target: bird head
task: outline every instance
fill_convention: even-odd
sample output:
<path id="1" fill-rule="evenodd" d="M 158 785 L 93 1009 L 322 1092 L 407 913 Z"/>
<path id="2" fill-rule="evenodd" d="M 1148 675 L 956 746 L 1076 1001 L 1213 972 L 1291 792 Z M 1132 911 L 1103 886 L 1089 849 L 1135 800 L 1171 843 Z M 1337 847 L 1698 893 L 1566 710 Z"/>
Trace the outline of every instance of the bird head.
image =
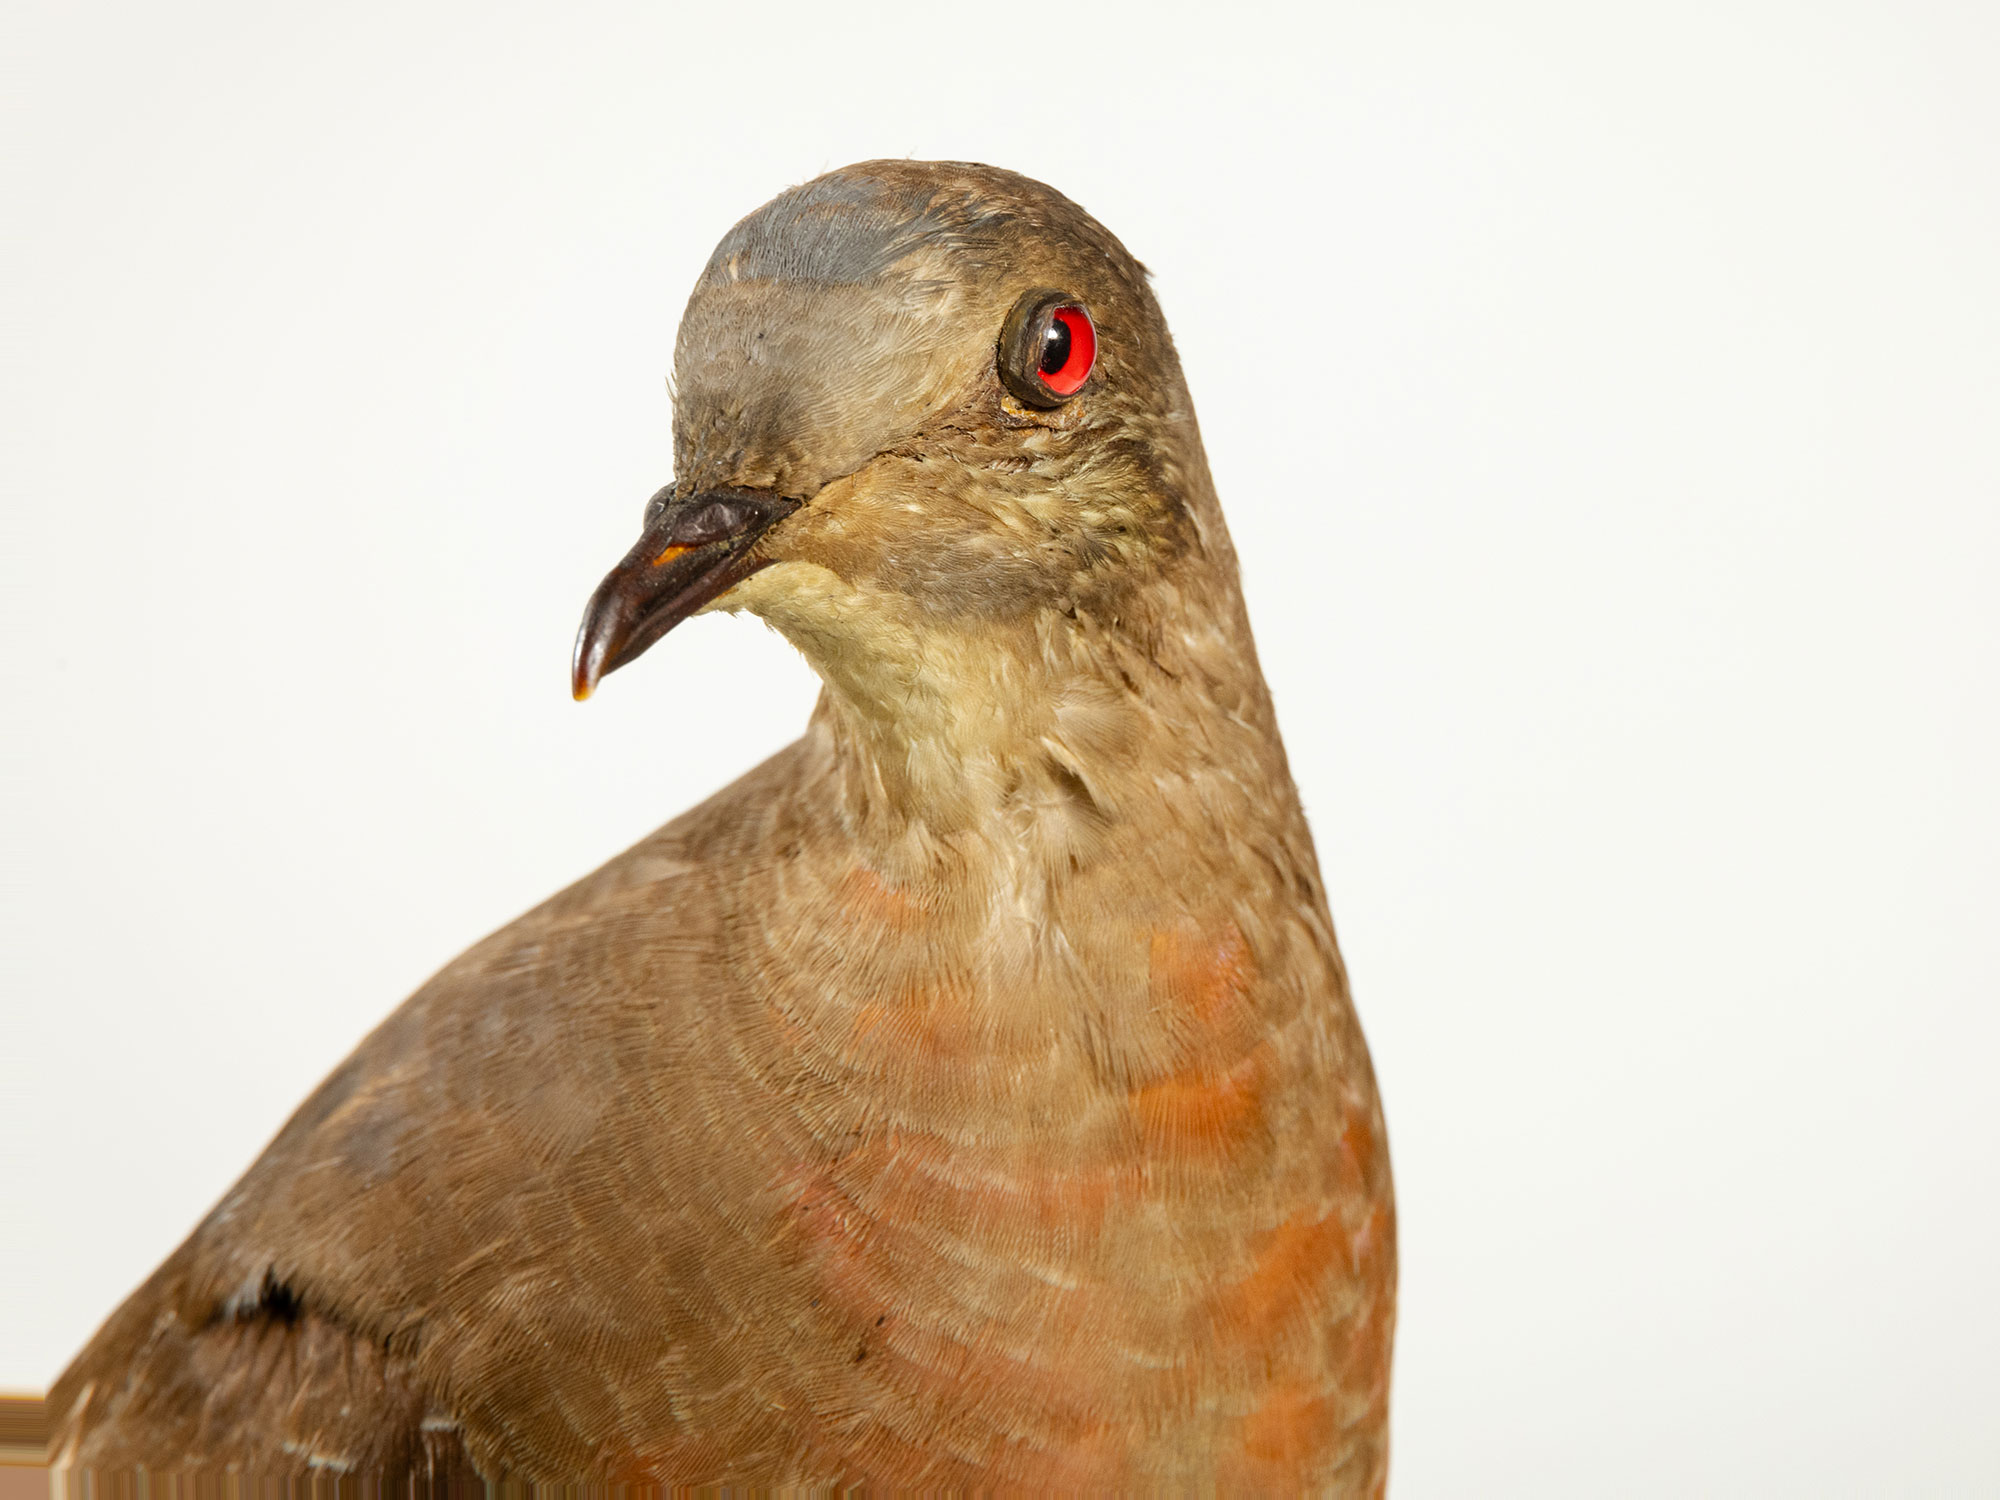
<path id="1" fill-rule="evenodd" d="M 1187 759 L 1262 755 L 1279 781 L 1283 766 L 1224 528 L 1177 356 L 1144 268 L 1095 220 L 1046 185 L 988 166 L 900 161 L 850 166 L 782 194 L 726 234 L 698 280 L 678 334 L 673 385 L 676 480 L 652 497 L 641 539 L 594 593 L 576 643 L 572 686 L 580 698 L 691 614 L 710 609 L 753 612 L 788 638 L 826 684 L 817 718 L 873 807 L 934 832 L 1027 807 L 1061 811 L 1037 826 L 1091 830 L 1117 807 L 1132 808 Z M 1049 844 L 1067 860 L 1079 845 L 1066 835 Z"/>
<path id="2" fill-rule="evenodd" d="M 678 335 L 673 372 L 676 479 L 651 498 L 642 537 L 592 597 L 577 641 L 572 682 L 579 699 L 691 614 L 714 608 L 754 611 L 789 637 L 828 681 L 863 700 L 883 690 L 907 698 L 919 663 L 952 659 L 954 641 L 1046 633 L 1049 620 L 1137 618 L 1136 599 L 1207 535 L 1226 550 L 1178 360 L 1142 266 L 1095 220 L 1052 189 L 1013 173 L 971 164 L 892 161 L 849 166 L 784 193 L 735 226 L 717 246 L 692 294 Z"/>

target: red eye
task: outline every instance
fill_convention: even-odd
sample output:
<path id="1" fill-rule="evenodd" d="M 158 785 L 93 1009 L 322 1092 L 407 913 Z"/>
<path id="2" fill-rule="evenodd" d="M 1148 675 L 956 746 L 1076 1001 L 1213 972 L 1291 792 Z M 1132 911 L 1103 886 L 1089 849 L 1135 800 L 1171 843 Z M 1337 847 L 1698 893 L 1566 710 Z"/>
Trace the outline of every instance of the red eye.
<path id="1" fill-rule="evenodd" d="M 1054 308 L 1042 340 L 1038 368 L 1044 382 L 1055 395 L 1067 397 L 1078 391 L 1089 377 L 1095 362 L 1096 340 L 1093 324 L 1081 306 L 1065 305 Z"/>
<path id="2" fill-rule="evenodd" d="M 1094 324 L 1082 301 L 1072 292 L 1040 286 L 1023 292 L 1003 322 L 996 352 L 996 372 L 1007 393 L 1026 407 L 1047 411 L 1060 407 L 1084 389 L 1093 375 L 1098 346 Z"/>

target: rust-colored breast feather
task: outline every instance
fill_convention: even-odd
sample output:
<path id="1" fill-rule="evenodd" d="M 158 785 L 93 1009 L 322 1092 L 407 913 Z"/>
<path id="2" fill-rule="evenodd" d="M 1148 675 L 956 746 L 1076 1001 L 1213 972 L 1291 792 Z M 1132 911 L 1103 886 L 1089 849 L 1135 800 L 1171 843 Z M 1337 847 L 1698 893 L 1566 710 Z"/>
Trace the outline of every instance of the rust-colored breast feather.
<path id="1" fill-rule="evenodd" d="M 1165 1481 L 1218 1454 L 1225 1482 L 1286 1486 L 1336 1460 L 1362 1475 L 1378 1470 L 1393 1299 L 1393 1225 L 1373 1094 L 1330 1066 L 1357 1045 L 1340 995 L 1295 1004 L 1277 1027 L 1249 942 L 1235 922 L 1157 928 L 1131 955 L 1159 1029 L 1154 1070 L 1107 1078 L 1087 1024 L 1052 1029 L 1022 1003 L 996 1008 L 979 972 L 936 967 L 940 918 L 866 868 L 822 860 L 792 798 L 810 756 L 802 745 L 464 956 L 404 1006 L 308 1100 L 253 1170 L 83 1353 L 55 1391 L 56 1451 L 79 1469 L 243 1467 L 627 1480 L 1116 1487 Z M 819 1004 L 833 946 L 873 956 L 869 981 Z"/>

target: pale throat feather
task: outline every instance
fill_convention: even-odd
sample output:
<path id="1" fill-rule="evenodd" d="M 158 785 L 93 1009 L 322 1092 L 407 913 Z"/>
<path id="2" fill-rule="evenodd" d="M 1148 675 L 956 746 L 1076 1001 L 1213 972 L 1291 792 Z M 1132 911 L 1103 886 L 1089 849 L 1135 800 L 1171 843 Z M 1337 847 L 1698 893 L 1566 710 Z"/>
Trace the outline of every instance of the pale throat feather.
<path id="1" fill-rule="evenodd" d="M 1214 568 L 1189 558 L 1142 601 L 1147 628 L 1137 632 L 1047 609 L 1017 621 L 944 619 L 888 589 L 850 583 L 820 564 L 787 559 L 745 579 L 712 607 L 756 614 L 798 648 L 826 685 L 812 727 L 827 798 L 838 810 L 852 856 L 887 882 L 966 909 L 986 945 L 1014 953 L 1009 972 L 1097 969 L 1093 890 L 1139 855 L 1149 878 L 1144 889 L 1127 889 L 1125 872 L 1101 900 L 1171 915 L 1206 910 L 1224 868 L 1254 866 L 1252 886 L 1268 883 L 1273 865 L 1311 872 L 1311 847 L 1234 588 Z"/>

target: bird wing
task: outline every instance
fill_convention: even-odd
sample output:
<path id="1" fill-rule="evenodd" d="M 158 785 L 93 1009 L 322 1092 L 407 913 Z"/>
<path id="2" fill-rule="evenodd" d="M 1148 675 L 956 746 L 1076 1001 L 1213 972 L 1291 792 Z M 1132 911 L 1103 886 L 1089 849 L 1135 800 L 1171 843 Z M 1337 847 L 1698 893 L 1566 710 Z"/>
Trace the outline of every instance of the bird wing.
<path id="1" fill-rule="evenodd" d="M 52 1390 L 52 1453 L 74 1468 L 428 1471 L 449 1476 L 467 1459 L 571 1474 L 615 1468 L 617 1434 L 643 1424 L 675 1426 L 674 1411 L 633 1412 L 634 1388 L 665 1404 L 727 1371 L 659 1368 L 674 1325 L 698 1319 L 708 1253 L 727 1248 L 728 1192 L 704 1180 L 704 1143 L 735 1129 L 741 1089 L 699 1081 L 689 1048 L 713 1049 L 743 1001 L 719 943 L 726 898 L 717 870 L 746 848 L 763 813 L 792 780 L 795 745 L 585 879 L 469 950 L 411 997 L 321 1084 L 186 1242 L 108 1321 Z"/>

